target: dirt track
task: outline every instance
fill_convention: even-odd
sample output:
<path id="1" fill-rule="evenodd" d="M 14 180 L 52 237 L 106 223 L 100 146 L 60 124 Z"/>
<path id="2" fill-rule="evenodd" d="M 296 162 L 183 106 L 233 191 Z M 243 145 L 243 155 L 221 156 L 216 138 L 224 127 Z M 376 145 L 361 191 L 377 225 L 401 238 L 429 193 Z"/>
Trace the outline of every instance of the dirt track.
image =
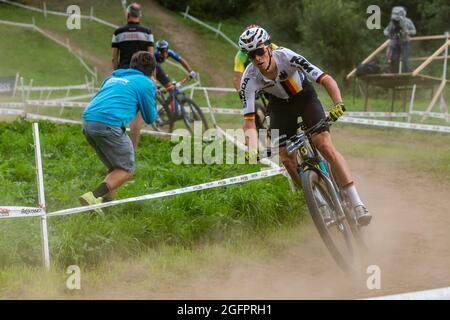
<path id="1" fill-rule="evenodd" d="M 392 167 L 390 163 L 351 157 L 349 161 L 363 198 L 375 216 L 366 234 L 367 240 L 370 249 L 370 257 L 366 263 L 378 265 L 381 269 L 381 290 L 367 290 L 366 285 L 367 274 L 359 278 L 348 278 L 338 268 L 330 257 L 315 230 L 306 234 L 301 242 L 293 244 L 289 249 L 270 259 L 251 260 L 243 258 L 233 263 L 232 267 L 219 271 L 208 272 L 206 278 L 204 270 L 181 282 L 159 290 L 146 290 L 137 283 L 115 284 L 116 290 L 95 293 L 93 298 L 166 299 L 337 299 L 357 298 L 436 288 L 450 286 L 450 224 L 448 187 L 441 188 L 437 182 L 421 179 L 402 169 Z"/>

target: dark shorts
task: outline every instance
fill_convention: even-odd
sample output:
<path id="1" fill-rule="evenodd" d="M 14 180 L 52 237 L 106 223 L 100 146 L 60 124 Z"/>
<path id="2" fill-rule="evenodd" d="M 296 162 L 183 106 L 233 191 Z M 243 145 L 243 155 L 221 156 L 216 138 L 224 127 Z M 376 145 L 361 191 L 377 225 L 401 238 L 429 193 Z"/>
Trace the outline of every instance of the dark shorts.
<path id="1" fill-rule="evenodd" d="M 109 172 L 115 169 L 121 169 L 130 172 L 134 172 L 134 149 L 131 141 L 126 132 L 125 128 L 117 127 L 94 121 L 83 121 L 82 131 L 88 142 L 94 149 L 100 159 L 108 169 Z"/>
<path id="2" fill-rule="evenodd" d="M 309 128 L 313 126 L 322 119 L 326 119 L 326 115 L 315 91 L 310 84 L 308 85 L 298 94 L 286 100 L 271 95 L 269 100 L 270 118 L 270 128 L 272 131 L 271 135 L 274 143 L 275 143 L 277 139 L 274 135 L 273 129 L 278 129 L 279 146 L 285 146 L 286 140 L 295 135 L 299 127 L 298 122 L 299 124 L 298 118 L 301 117 L 304 124 Z M 321 130 L 324 131 L 329 131 L 329 128 Z"/>
<path id="3" fill-rule="evenodd" d="M 167 86 L 170 82 L 170 78 L 168 76 L 165 72 L 160 65 L 161 64 L 156 64 L 156 78 L 163 86 Z"/>

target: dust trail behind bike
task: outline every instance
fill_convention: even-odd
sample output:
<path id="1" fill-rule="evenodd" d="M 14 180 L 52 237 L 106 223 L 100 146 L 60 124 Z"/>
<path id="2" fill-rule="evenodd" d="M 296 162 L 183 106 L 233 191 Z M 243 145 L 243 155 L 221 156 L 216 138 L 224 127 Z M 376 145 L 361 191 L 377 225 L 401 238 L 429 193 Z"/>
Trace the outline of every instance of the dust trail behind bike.
<path id="1" fill-rule="evenodd" d="M 354 157 L 348 159 L 361 193 L 369 208 L 375 216 L 366 235 L 368 244 L 371 249 L 367 263 L 378 265 L 381 269 L 381 290 L 368 290 L 366 286 L 367 275 L 360 277 L 348 278 L 341 272 L 328 253 L 312 224 L 308 228 L 300 227 L 301 239 L 275 256 L 267 258 L 239 258 L 226 268 L 209 270 L 201 270 L 180 281 L 169 286 L 150 291 L 142 287 L 138 283 L 116 284 L 114 292 L 101 290 L 93 294 L 92 298 L 167 299 L 335 299 L 357 298 L 436 288 L 450 285 L 450 217 L 449 213 L 450 201 L 448 195 L 449 185 L 442 186 L 435 180 L 430 180 L 411 173 L 387 161 L 378 161 Z"/>

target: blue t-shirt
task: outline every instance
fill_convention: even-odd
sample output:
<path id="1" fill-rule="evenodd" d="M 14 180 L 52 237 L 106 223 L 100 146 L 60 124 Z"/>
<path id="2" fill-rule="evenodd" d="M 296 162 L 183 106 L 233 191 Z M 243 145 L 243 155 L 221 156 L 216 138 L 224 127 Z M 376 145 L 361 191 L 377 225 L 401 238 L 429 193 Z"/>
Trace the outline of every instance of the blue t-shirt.
<path id="1" fill-rule="evenodd" d="M 127 126 L 140 110 L 145 122 L 149 124 L 154 122 L 156 118 L 155 89 L 153 82 L 139 70 L 131 69 L 119 69 L 114 71 L 111 76 L 106 78 L 103 82 L 99 90 L 85 109 L 82 118 L 83 120 L 100 122 L 114 126 L 123 127 Z"/>

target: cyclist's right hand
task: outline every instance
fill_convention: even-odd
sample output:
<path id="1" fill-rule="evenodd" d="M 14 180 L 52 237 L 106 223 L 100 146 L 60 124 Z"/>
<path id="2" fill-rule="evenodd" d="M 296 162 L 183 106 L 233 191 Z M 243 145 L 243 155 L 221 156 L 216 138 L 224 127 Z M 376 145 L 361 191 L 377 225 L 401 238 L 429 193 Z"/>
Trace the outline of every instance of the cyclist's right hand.
<path id="1" fill-rule="evenodd" d="M 346 110 L 344 105 L 343 102 L 340 102 L 336 104 L 335 105 L 329 112 L 329 118 L 333 121 L 337 121 L 339 117 L 340 117 L 344 114 L 345 110 Z"/>

